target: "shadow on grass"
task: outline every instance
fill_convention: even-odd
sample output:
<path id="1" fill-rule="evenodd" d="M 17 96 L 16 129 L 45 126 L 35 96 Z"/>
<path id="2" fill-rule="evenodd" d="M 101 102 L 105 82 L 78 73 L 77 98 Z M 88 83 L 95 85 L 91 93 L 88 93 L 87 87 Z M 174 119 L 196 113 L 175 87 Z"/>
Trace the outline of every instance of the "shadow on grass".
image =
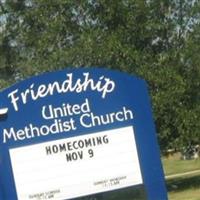
<path id="1" fill-rule="evenodd" d="M 192 188 L 194 189 L 195 188 L 200 188 L 200 174 L 196 175 L 191 176 L 193 177 L 187 177 L 175 178 L 167 181 L 167 187 L 169 192 L 174 191 L 180 191 Z"/>

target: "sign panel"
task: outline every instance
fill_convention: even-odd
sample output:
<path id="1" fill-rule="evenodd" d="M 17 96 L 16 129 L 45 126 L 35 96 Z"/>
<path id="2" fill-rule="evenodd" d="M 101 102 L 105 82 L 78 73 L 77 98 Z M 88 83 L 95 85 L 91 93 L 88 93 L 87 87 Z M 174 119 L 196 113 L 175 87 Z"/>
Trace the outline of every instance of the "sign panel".
<path id="1" fill-rule="evenodd" d="M 48 142 L 11 149 L 10 152 L 18 198 L 23 200 L 30 199 L 38 199 L 38 197 L 42 197 L 44 199 L 49 196 L 61 199 L 72 198 L 80 196 L 84 196 L 92 193 L 97 193 L 125 187 L 135 185 L 142 184 L 142 179 L 132 126 L 91 134 Z"/>
<path id="2" fill-rule="evenodd" d="M 120 191 L 126 188 L 143 188 L 145 199 L 167 199 L 163 175 L 151 112 L 146 85 L 143 80 L 119 72 L 102 69 L 86 69 L 67 70 L 50 73 L 28 79 L 5 90 L 0 93 L 0 107 L 1 111 L 0 132 L 0 199 L 7 200 L 11 199 L 26 200 L 53 199 L 60 200 L 77 198 L 102 193 L 107 195 L 111 191 Z"/>

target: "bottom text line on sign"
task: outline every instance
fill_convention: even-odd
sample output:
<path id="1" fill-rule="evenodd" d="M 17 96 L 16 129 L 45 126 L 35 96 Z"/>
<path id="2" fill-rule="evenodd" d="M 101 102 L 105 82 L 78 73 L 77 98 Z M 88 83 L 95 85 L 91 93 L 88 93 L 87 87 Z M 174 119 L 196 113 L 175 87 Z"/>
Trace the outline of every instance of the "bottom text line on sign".
<path id="1" fill-rule="evenodd" d="M 69 199 L 112 190 L 118 189 L 143 183 L 138 156 L 135 140 L 133 126 L 120 128 L 63 139 L 15 148 L 9 150 L 16 188 L 17 194 L 19 200 L 31 200 L 54 199 L 58 200 Z"/>

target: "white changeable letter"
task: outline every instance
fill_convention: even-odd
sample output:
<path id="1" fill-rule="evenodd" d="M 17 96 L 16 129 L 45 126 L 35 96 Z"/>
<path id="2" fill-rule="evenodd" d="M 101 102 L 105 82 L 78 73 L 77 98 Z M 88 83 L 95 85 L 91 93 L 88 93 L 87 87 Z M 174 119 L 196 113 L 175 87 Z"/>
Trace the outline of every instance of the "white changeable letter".
<path id="1" fill-rule="evenodd" d="M 19 99 L 20 98 L 14 95 L 18 92 L 18 89 L 15 90 L 8 94 L 8 97 L 11 98 L 11 103 L 12 103 L 15 110 L 16 111 L 18 111 L 18 107 L 17 102 Z"/>

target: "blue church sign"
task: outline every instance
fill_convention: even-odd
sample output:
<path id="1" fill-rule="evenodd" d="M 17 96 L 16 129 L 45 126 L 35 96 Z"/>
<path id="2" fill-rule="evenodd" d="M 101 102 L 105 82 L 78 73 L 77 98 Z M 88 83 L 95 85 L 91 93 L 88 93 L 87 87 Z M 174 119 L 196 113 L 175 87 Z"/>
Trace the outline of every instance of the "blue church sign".
<path id="1" fill-rule="evenodd" d="M 102 69 L 85 69 L 74 69 L 48 73 L 25 80 L 5 90 L 0 93 L 0 193 L 0 200 L 26 200 L 55 199 L 59 200 L 85 197 L 91 195 L 107 194 L 131 188 L 141 188 L 145 199 L 153 200 L 157 199 L 162 200 L 167 199 L 163 173 L 160 158 L 152 117 L 150 104 L 145 81 L 123 73 Z"/>

